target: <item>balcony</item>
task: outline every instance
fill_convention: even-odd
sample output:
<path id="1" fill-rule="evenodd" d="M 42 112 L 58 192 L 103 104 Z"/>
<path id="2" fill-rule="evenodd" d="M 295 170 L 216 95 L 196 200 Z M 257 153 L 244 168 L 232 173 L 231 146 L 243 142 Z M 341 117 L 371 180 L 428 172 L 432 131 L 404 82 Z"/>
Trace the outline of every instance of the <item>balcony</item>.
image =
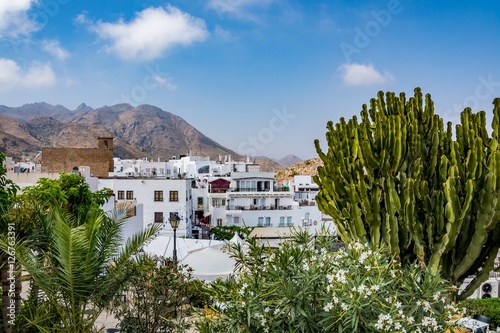
<path id="1" fill-rule="evenodd" d="M 292 206 L 291 205 L 285 206 L 280 206 L 277 208 L 273 205 L 269 206 L 249 205 L 250 206 L 232 205 L 227 205 L 225 206 L 226 210 L 241 210 L 245 211 L 248 210 L 277 210 L 275 209 L 282 210 L 291 210 Z"/>

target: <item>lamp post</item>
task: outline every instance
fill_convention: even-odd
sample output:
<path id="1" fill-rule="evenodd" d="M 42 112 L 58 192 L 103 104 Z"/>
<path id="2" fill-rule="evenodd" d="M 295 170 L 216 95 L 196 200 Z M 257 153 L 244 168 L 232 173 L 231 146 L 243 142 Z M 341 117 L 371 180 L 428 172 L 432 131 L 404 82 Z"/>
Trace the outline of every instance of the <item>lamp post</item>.
<path id="1" fill-rule="evenodd" d="M 169 221 L 174 232 L 174 240 L 173 259 L 174 267 L 178 266 L 177 265 L 177 259 L 176 240 L 176 229 L 178 228 L 180 220 L 179 215 L 178 217 L 177 213 L 170 213 L 170 216 Z"/>
<path id="2" fill-rule="evenodd" d="M 177 272 L 177 260 L 176 239 L 176 229 L 179 227 L 180 219 L 176 212 L 171 212 L 170 215 L 169 221 L 174 232 L 174 238 L 173 259 L 173 263 L 174 267 L 173 268 L 174 272 Z M 177 307 L 174 301 L 174 316 L 177 320 Z"/>

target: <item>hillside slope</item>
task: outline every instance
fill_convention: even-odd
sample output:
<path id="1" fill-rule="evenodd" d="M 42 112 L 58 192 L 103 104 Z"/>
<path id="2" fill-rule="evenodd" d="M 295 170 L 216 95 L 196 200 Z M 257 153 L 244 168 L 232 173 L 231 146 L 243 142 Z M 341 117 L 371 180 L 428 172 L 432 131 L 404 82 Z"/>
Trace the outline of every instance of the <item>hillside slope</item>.
<path id="1" fill-rule="evenodd" d="M 295 175 L 309 175 L 313 176 L 317 175 L 317 168 L 323 165 L 323 163 L 319 157 L 311 159 L 307 160 L 304 160 L 298 163 L 294 164 L 289 167 L 281 169 L 276 172 L 275 177 L 280 185 L 284 180 L 291 181 Z"/>

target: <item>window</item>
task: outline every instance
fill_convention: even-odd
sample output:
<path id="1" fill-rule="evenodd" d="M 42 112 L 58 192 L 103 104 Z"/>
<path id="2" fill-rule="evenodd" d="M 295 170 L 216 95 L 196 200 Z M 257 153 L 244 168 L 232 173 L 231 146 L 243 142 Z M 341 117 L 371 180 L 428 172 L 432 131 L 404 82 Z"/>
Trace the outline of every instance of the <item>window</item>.
<path id="1" fill-rule="evenodd" d="M 222 226 L 222 218 L 217 218 L 217 226 L 220 227 Z"/>
<path id="2" fill-rule="evenodd" d="M 169 194 L 169 201 L 173 202 L 177 202 L 179 201 L 178 192 L 179 191 L 170 191 Z"/>
<path id="3" fill-rule="evenodd" d="M 157 223 L 162 223 L 164 222 L 163 217 L 163 212 L 155 212 L 154 215 L 154 222 Z"/>
<path id="4" fill-rule="evenodd" d="M 271 217 L 265 217 L 265 226 L 267 227 L 271 226 Z"/>
<path id="5" fill-rule="evenodd" d="M 240 218 L 238 216 L 234 216 L 234 222 L 235 224 L 239 224 L 239 222 Z"/>
<path id="6" fill-rule="evenodd" d="M 292 218 L 291 216 L 287 216 L 287 226 L 293 226 Z"/>
<path id="7" fill-rule="evenodd" d="M 124 191 L 122 190 L 120 190 L 118 191 L 118 195 L 117 199 L 122 200 L 124 199 Z"/>
<path id="8" fill-rule="evenodd" d="M 154 191 L 154 201 L 157 202 L 162 202 L 163 200 L 163 191 Z"/>
<path id="9" fill-rule="evenodd" d="M 226 199 L 222 198 L 213 198 L 212 201 L 212 206 L 217 207 L 224 207 L 226 203 Z"/>
<path id="10" fill-rule="evenodd" d="M 205 198 L 201 197 L 197 197 L 197 204 L 198 208 L 203 208 L 203 199 Z"/>
<path id="11" fill-rule="evenodd" d="M 166 174 L 169 175 L 171 174 L 171 169 L 166 169 Z"/>
<path id="12" fill-rule="evenodd" d="M 258 217 L 258 226 L 261 227 L 264 225 L 263 220 L 265 219 L 262 217 Z"/>
<path id="13" fill-rule="evenodd" d="M 280 220 L 279 225 L 280 227 L 284 227 L 285 225 L 285 216 L 280 216 Z"/>
<path id="14" fill-rule="evenodd" d="M 134 199 L 133 191 L 126 191 L 126 198 L 127 200 L 131 200 Z"/>

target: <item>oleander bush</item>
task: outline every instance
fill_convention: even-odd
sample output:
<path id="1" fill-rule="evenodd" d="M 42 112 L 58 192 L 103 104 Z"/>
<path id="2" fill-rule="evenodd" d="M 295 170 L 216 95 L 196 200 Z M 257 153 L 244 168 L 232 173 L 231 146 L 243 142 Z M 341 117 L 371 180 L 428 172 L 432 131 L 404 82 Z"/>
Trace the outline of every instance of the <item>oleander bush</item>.
<path id="1" fill-rule="evenodd" d="M 299 232 L 290 240 L 285 242 L 277 249 L 271 248 L 254 239 L 249 239 L 245 245 L 232 245 L 232 252 L 238 263 L 236 275 L 227 280 L 219 280 L 208 286 L 208 292 L 211 296 L 210 310 L 195 325 L 201 333 L 216 332 L 434 332 L 444 332 L 452 315 L 459 311 L 450 300 L 448 283 L 439 276 L 415 264 L 401 267 L 398 261 L 389 256 L 386 249 L 373 250 L 361 243 L 353 243 L 336 252 L 332 251 L 334 239 L 325 235 L 313 238 L 304 232 Z"/>

